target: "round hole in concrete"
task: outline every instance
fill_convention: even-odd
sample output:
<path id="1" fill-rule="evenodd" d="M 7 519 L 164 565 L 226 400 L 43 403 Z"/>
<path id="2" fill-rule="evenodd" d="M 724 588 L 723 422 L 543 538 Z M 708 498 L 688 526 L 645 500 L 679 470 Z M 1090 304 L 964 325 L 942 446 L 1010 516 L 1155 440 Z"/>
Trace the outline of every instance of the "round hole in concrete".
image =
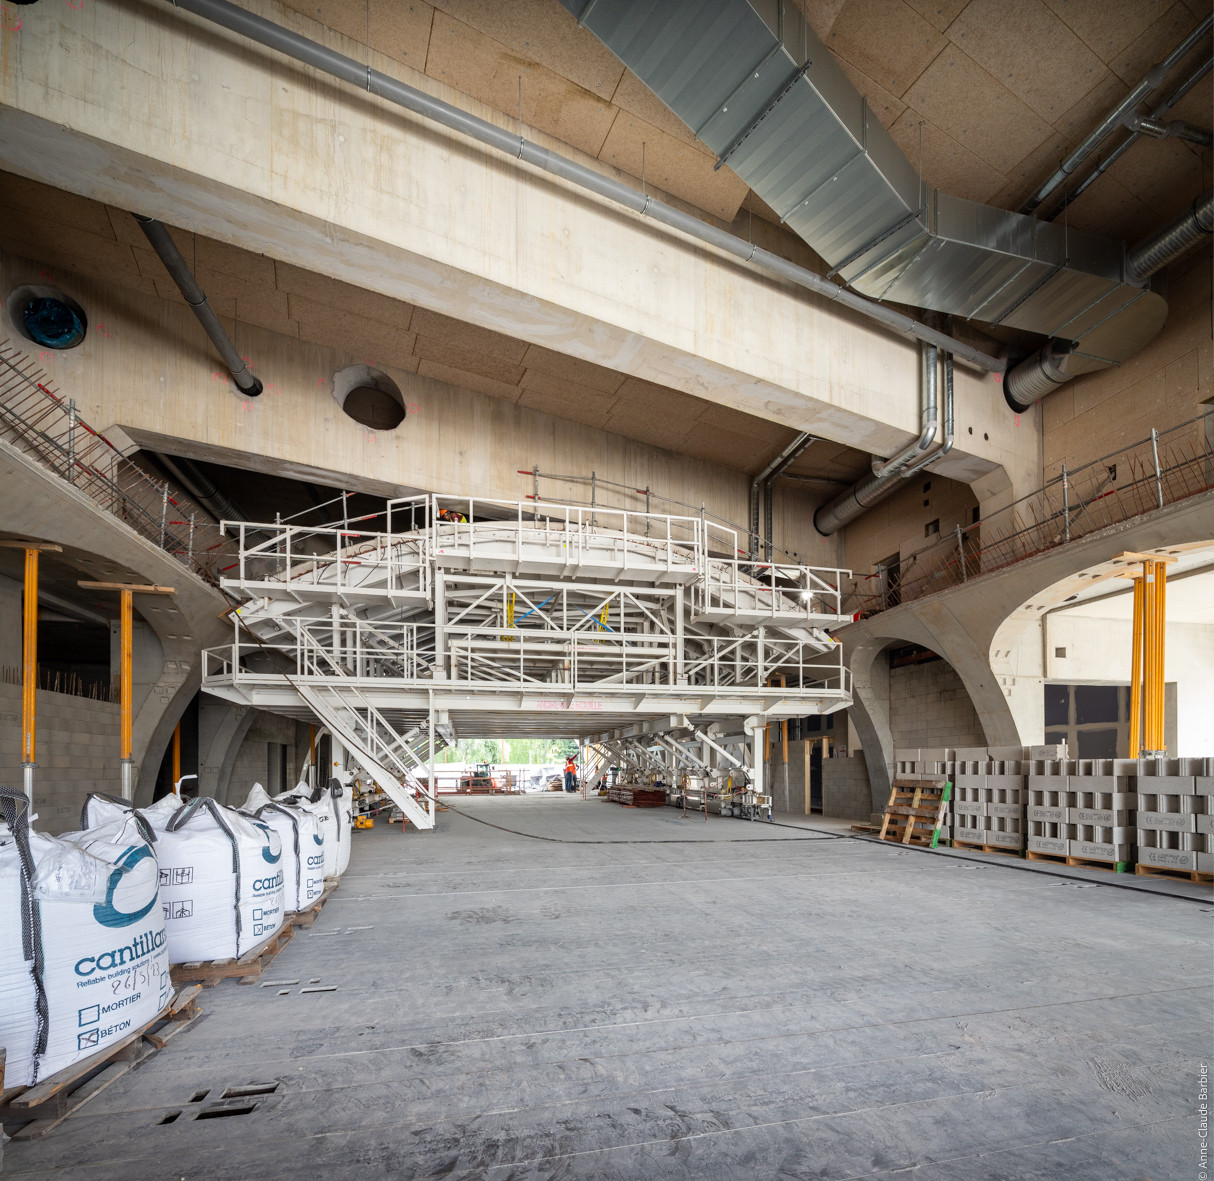
<path id="1" fill-rule="evenodd" d="M 346 415 L 361 425 L 373 430 L 392 430 L 404 420 L 406 411 L 404 399 L 396 383 L 384 373 L 367 365 L 348 366 L 336 372 L 332 380 L 332 394 Z"/>
<path id="2" fill-rule="evenodd" d="M 22 337 L 44 348 L 64 350 L 76 347 L 83 342 L 87 334 L 88 322 L 85 312 L 79 304 L 57 288 L 40 285 L 23 285 L 14 289 L 5 301 L 5 309 L 10 322 Z"/>

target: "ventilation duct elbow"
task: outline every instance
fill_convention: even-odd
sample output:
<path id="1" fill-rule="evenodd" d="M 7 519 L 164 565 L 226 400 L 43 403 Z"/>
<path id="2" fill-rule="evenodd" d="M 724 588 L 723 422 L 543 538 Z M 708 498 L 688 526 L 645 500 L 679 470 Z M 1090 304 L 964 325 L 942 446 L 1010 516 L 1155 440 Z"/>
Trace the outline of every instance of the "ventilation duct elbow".
<path id="1" fill-rule="evenodd" d="M 1003 382 L 1005 399 L 1012 408 L 1018 412 L 1026 410 L 1035 402 L 1072 378 L 1065 367 L 1072 350 L 1069 344 L 1052 340 L 1045 348 L 1006 373 Z"/>
<path id="2" fill-rule="evenodd" d="M 903 486 L 904 479 L 928 468 L 951 451 L 954 439 L 954 406 L 953 365 L 951 356 L 945 355 L 945 390 L 944 435 L 940 448 L 913 464 L 904 463 L 896 468 L 892 461 L 886 465 L 886 474 L 875 473 L 859 482 L 831 502 L 815 511 L 813 521 L 814 527 L 822 536 L 829 536 L 858 517 L 868 508 Z"/>
<path id="3" fill-rule="evenodd" d="M 1024 215 L 963 199 L 929 188 L 815 34 L 783 4 L 741 0 L 562 0 L 687 126 L 803 239 L 850 288 L 873 299 L 904 304 L 1073 344 L 1066 365 L 1043 358 L 1035 382 L 1119 364 L 1146 346 L 1167 317 L 1165 301 L 1124 275 L 1122 244 Z M 1201 19 L 1170 55 L 1143 80 L 1083 145 L 1085 155 L 1209 33 L 1211 21 Z"/>

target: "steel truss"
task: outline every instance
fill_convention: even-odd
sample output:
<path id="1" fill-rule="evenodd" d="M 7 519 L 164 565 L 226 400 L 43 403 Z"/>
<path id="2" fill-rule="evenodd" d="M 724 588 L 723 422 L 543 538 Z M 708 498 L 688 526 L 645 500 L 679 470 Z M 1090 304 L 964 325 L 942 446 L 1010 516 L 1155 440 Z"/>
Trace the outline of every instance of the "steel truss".
<path id="1" fill-rule="evenodd" d="M 760 734 L 770 721 L 843 709 L 851 699 L 840 647 L 826 631 L 851 619 L 840 613 L 840 589 L 848 571 L 751 562 L 739 556 L 737 535 L 696 518 L 516 502 L 423 497 L 390 502 L 385 532 L 275 524 L 224 523 L 238 542 L 238 557 L 222 581 L 237 600 L 232 643 L 204 652 L 204 689 L 238 702 L 323 722 L 419 828 L 433 825 L 432 757 L 443 741 L 460 735 L 574 737 L 596 745 L 595 767 L 614 756 L 633 774 L 662 778 L 675 794 L 745 784 L 752 804 L 762 796 Z"/>

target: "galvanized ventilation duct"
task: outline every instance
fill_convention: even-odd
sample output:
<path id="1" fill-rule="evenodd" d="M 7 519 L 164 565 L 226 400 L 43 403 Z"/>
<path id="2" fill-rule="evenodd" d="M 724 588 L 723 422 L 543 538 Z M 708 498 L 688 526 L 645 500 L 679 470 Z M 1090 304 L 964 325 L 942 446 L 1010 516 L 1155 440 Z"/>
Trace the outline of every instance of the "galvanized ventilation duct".
<path id="1" fill-rule="evenodd" d="M 1009 399 L 1025 406 L 1040 394 L 1042 372 L 1050 372 L 1045 386 L 1118 363 L 1140 351 L 1161 329 L 1168 308 L 1162 298 L 1125 277 L 1122 244 L 946 194 L 925 184 L 829 53 L 800 17 L 785 25 L 780 0 L 562 0 L 679 118 L 802 237 L 850 287 L 875 299 L 901 303 L 1052 337 L 1044 355 L 1026 363 L 1027 383 L 1008 378 Z"/>

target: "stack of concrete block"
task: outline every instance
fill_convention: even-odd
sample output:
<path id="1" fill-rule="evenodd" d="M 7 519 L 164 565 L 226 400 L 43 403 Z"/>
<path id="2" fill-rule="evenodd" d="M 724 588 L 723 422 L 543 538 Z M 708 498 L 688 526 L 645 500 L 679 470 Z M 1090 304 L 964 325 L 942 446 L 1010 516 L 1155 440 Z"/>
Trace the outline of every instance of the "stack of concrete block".
<path id="1" fill-rule="evenodd" d="M 1124 869 L 1132 859 L 1132 810 L 1135 806 L 1134 777 L 1137 763 L 1127 760 L 1082 760 L 1048 759 L 1031 761 L 1028 778 L 1028 856 L 1095 862 Z"/>
<path id="2" fill-rule="evenodd" d="M 1026 798 L 1023 771 L 1025 751 L 1020 747 L 956 748 L 951 838 L 955 843 L 1019 852 L 1023 849 L 1026 832 L 1025 818 Z"/>
<path id="3" fill-rule="evenodd" d="M 1067 822 L 1071 829 L 1068 852 L 1069 858 L 1112 865 L 1119 869 L 1126 868 L 1133 858 L 1131 814 L 1136 802 L 1134 791 L 1135 762 L 1130 760 L 1079 760 L 1075 765 L 1077 769 L 1070 777 Z"/>
<path id="4" fill-rule="evenodd" d="M 1073 834 L 1072 824 L 1068 819 L 1068 811 L 1071 806 L 1069 787 L 1068 762 L 1064 759 L 1032 759 L 1029 764 L 1026 789 L 1027 796 L 1026 815 L 1027 830 L 1026 851 L 1031 858 L 1034 854 L 1058 857 L 1069 857 L 1069 842 Z"/>
<path id="5" fill-rule="evenodd" d="M 1142 869 L 1210 873 L 1214 867 L 1214 848 L 1211 844 L 1210 818 L 1212 759 L 1140 759 L 1137 764 L 1138 781 L 1136 826 L 1137 862 Z"/>

